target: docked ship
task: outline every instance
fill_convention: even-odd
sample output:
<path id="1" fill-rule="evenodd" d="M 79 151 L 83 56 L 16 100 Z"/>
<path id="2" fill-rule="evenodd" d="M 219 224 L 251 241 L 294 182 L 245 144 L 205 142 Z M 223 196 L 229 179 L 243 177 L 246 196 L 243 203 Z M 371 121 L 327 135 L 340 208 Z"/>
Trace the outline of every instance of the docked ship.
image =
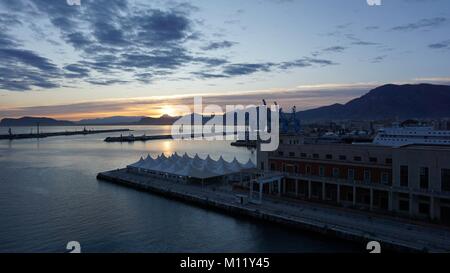
<path id="1" fill-rule="evenodd" d="M 373 141 L 374 144 L 387 146 L 398 147 L 409 145 L 450 145 L 450 131 L 436 130 L 432 127 L 426 126 L 407 126 L 403 127 L 399 126 L 395 126 L 393 127 L 380 129 L 377 134 Z"/>

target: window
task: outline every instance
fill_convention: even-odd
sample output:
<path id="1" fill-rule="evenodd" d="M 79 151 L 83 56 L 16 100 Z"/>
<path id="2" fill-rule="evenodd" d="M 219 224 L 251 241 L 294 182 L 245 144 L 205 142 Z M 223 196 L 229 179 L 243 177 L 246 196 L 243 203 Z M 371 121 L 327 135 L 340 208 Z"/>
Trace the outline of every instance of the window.
<path id="1" fill-rule="evenodd" d="M 318 157 L 319 159 L 319 154 L 313 154 L 313 158 L 317 159 Z"/>
<path id="2" fill-rule="evenodd" d="M 321 176 L 321 177 L 325 176 L 325 168 L 322 166 L 320 166 L 319 169 L 319 176 Z"/>
<path id="3" fill-rule="evenodd" d="M 326 159 L 330 159 L 329 160 L 333 159 L 333 156 L 331 154 L 327 154 L 326 157 Z"/>
<path id="4" fill-rule="evenodd" d="M 381 175 L 381 183 L 384 184 L 390 184 L 389 181 L 389 173 L 383 172 Z"/>
<path id="5" fill-rule="evenodd" d="M 291 157 L 295 157 L 295 152 L 289 152 L 289 156 Z"/>
<path id="6" fill-rule="evenodd" d="M 346 160 L 347 159 L 345 155 L 340 155 L 339 158 L 339 160 Z"/>
<path id="7" fill-rule="evenodd" d="M 450 169 L 442 169 L 441 172 L 441 183 L 442 191 L 450 191 Z"/>
<path id="8" fill-rule="evenodd" d="M 402 165 L 401 167 L 400 165 L 400 186 L 404 187 L 408 187 L 409 181 L 408 170 L 408 166 L 406 166 Z"/>
<path id="9" fill-rule="evenodd" d="M 355 176 L 355 172 L 354 169 L 348 169 L 348 179 L 350 180 L 354 180 Z"/>
<path id="10" fill-rule="evenodd" d="M 264 162 L 262 162 L 260 163 L 261 169 L 262 170 L 264 170 Z"/>
<path id="11" fill-rule="evenodd" d="M 419 213 L 422 214 L 429 214 L 430 210 L 430 205 L 427 203 L 419 203 Z"/>
<path id="12" fill-rule="evenodd" d="M 389 165 L 392 164 L 392 158 L 386 158 L 385 163 Z"/>
<path id="13" fill-rule="evenodd" d="M 362 161 L 362 158 L 359 156 L 355 156 L 354 159 L 354 161 Z"/>
<path id="14" fill-rule="evenodd" d="M 284 152 L 283 151 L 279 151 L 278 154 L 279 156 L 283 156 L 284 154 Z"/>
<path id="15" fill-rule="evenodd" d="M 335 178 L 339 178 L 340 172 L 339 173 L 339 168 L 333 168 L 333 177 Z"/>
<path id="16" fill-rule="evenodd" d="M 299 155 L 303 158 L 306 158 L 307 156 L 307 154 L 305 153 L 301 153 L 301 155 Z"/>
<path id="17" fill-rule="evenodd" d="M 379 160 L 375 157 L 370 157 L 369 160 L 371 163 L 377 163 L 378 161 Z"/>
<path id="18" fill-rule="evenodd" d="M 311 174 L 311 166 L 307 165 L 306 168 L 306 174 L 309 174 L 307 175 Z"/>
<path id="19" fill-rule="evenodd" d="M 420 188 L 423 189 L 428 189 L 429 185 L 429 171 L 428 167 L 421 167 L 419 171 L 420 175 Z"/>
<path id="20" fill-rule="evenodd" d="M 404 211 L 409 211 L 409 201 L 405 200 L 400 200 L 399 203 L 399 210 Z"/>
<path id="21" fill-rule="evenodd" d="M 273 162 L 272 164 L 271 162 L 270 169 L 274 171 L 275 169 L 276 171 L 276 166 Z"/>
<path id="22" fill-rule="evenodd" d="M 371 171 L 369 170 L 364 170 L 364 181 L 366 182 L 370 182 L 371 180 Z"/>

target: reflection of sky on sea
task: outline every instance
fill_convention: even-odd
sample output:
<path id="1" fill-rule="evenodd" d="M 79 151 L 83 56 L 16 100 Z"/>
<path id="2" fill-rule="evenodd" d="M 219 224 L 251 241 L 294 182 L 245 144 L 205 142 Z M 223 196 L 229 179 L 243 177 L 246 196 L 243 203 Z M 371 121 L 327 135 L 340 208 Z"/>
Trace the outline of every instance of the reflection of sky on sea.
<path id="1" fill-rule="evenodd" d="M 202 158 L 209 154 L 216 159 L 222 154 L 227 161 L 236 156 L 242 163 L 256 155 L 246 148 L 231 147 L 228 142 L 182 141 L 184 142 L 166 140 L 129 143 L 107 143 L 102 140 L 110 134 L 96 135 L 60 137 L 14 141 L 0 141 L 0 252 L 11 251 L 15 252 L 28 251 L 63 252 L 68 241 L 75 240 L 80 241 L 83 251 L 88 252 L 224 252 L 300 252 L 309 251 L 316 252 L 351 251 L 358 248 L 349 244 L 260 223 L 232 217 L 123 187 L 95 180 L 96 174 L 102 171 L 121 168 L 148 154 L 155 156 L 163 151 L 167 156 L 174 152 L 193 154 L 197 152 Z M 162 132 L 165 128 L 147 127 L 138 129 L 134 134 Z M 61 128 L 50 128 L 57 131 Z"/>

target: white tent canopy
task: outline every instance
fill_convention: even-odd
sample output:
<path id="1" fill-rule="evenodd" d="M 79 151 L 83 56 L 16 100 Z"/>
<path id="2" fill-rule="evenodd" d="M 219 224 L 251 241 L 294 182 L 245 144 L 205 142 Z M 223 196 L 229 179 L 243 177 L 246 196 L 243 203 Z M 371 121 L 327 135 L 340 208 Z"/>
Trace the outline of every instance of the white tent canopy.
<path id="1" fill-rule="evenodd" d="M 145 159 L 141 157 L 139 161 L 127 166 L 127 168 L 134 168 L 140 170 L 150 171 L 160 173 L 165 173 L 180 176 L 203 179 L 226 175 L 239 172 L 244 169 L 248 169 L 255 168 L 255 166 L 250 159 L 246 164 L 239 163 L 236 158 L 231 162 L 226 161 L 221 157 L 217 160 L 212 159 L 208 154 L 207 159 L 201 159 L 197 154 L 192 158 L 185 153 L 182 157 L 175 153 L 169 157 L 167 157 L 163 154 L 160 155 L 155 159 L 148 155 Z"/>

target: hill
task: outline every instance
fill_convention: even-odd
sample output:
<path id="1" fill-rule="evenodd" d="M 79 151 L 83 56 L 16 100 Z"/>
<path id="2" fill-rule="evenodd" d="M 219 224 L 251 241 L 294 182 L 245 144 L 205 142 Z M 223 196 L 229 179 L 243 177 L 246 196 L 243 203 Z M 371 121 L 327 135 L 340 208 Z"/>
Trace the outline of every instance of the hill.
<path id="1" fill-rule="evenodd" d="M 423 84 L 411 85 L 398 85 L 388 84 L 376 88 L 364 95 L 345 104 L 335 104 L 314 109 L 299 112 L 299 117 L 303 120 L 343 120 L 347 119 L 362 120 L 372 120 L 394 118 L 404 119 L 413 118 L 437 118 L 450 117 L 450 86 L 442 85 Z"/>
<path id="2" fill-rule="evenodd" d="M 74 122 L 62 120 L 56 120 L 51 118 L 39 117 L 23 117 L 21 118 L 16 118 L 18 119 L 10 118 L 5 118 L 0 121 L 0 126 L 6 127 L 25 126 L 37 126 L 38 123 L 41 126 L 71 126 L 76 125 Z"/>

